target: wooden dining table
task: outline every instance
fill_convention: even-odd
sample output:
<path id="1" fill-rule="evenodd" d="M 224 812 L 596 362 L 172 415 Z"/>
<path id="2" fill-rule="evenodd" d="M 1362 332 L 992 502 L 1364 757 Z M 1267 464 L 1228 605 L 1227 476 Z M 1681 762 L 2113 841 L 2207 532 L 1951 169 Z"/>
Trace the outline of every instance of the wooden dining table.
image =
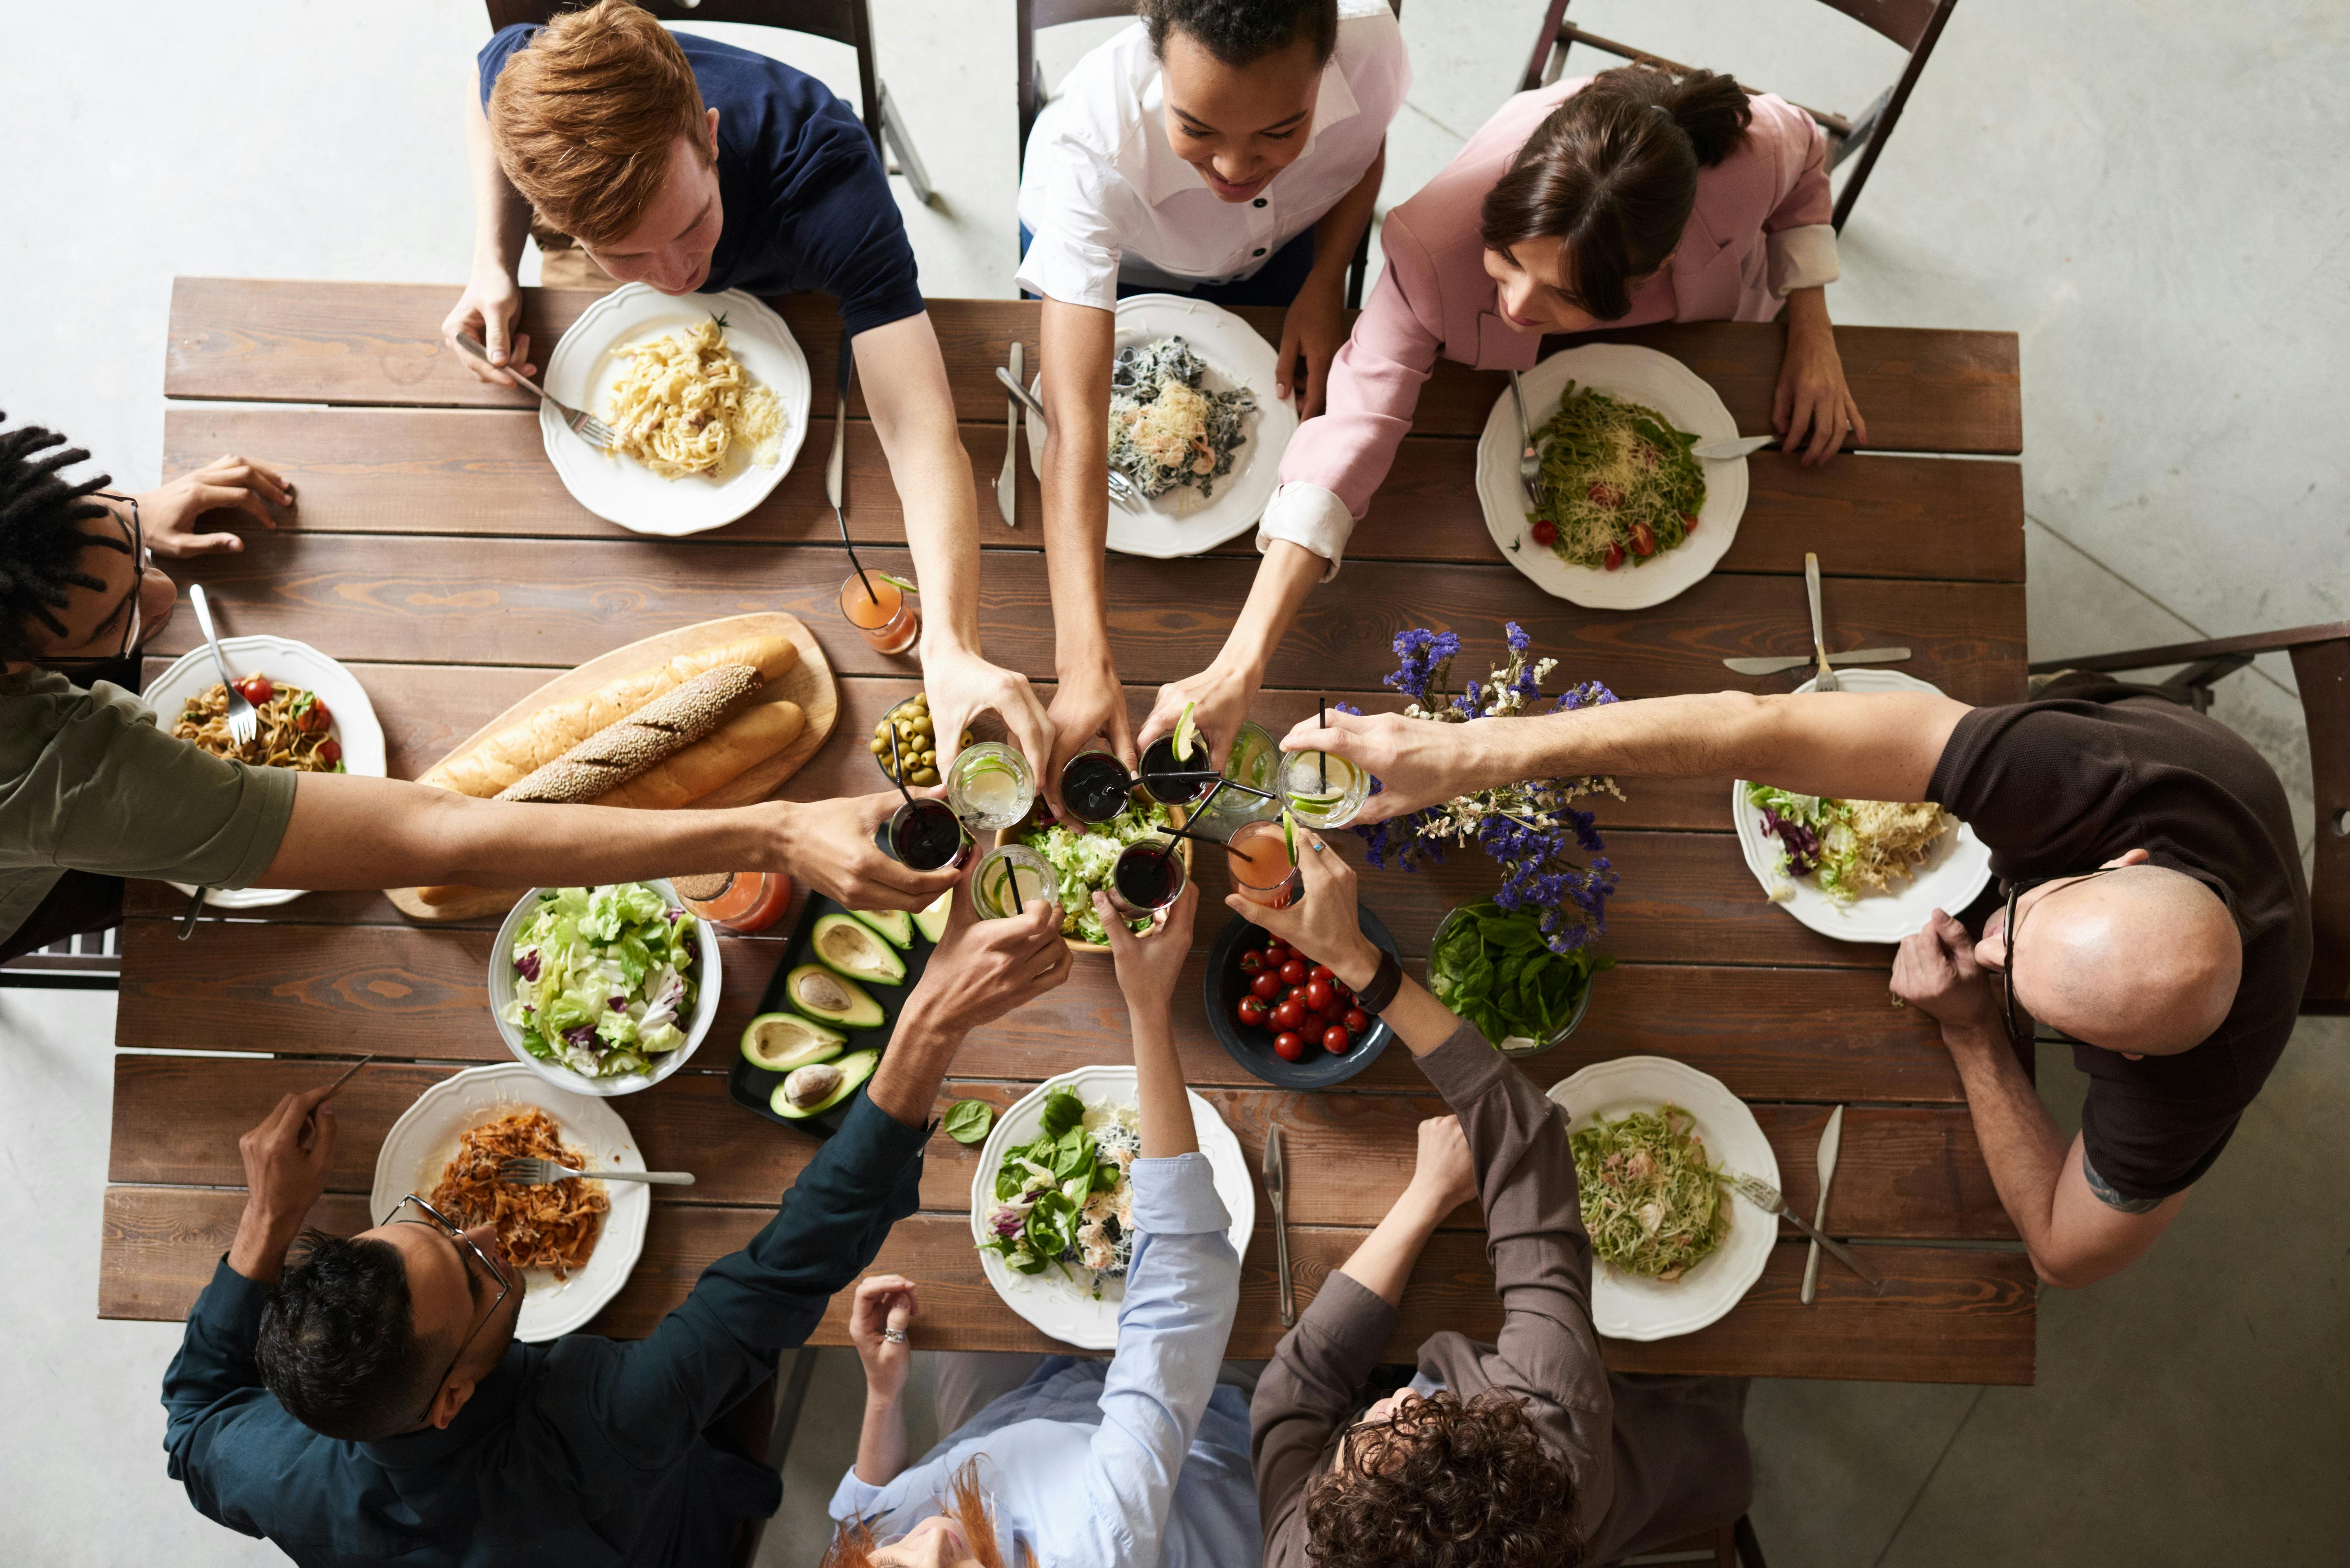
<path id="1" fill-rule="evenodd" d="M 839 329 L 828 298 L 774 301 L 811 362 L 816 429 L 770 498 L 733 525 L 684 539 L 638 536 L 598 519 L 569 497 L 546 458 L 533 400 L 474 381 L 437 336 L 456 287 L 183 277 L 174 284 L 165 376 L 167 475 L 233 451 L 275 462 L 297 484 L 298 506 L 272 531 L 245 526 L 244 551 L 173 565 L 209 590 L 224 630 L 304 639 L 348 666 L 381 717 L 391 774 L 412 778 L 479 724 L 564 669 L 650 634 L 733 613 L 788 609 L 816 632 L 837 674 L 842 714 L 833 738 L 780 793 L 806 800 L 887 787 L 863 742 L 884 710 L 920 688 L 917 663 L 873 652 L 834 607 L 847 566 L 821 485 Z M 1872 444 L 1815 468 L 1762 452 L 1734 543 L 1712 574 L 1665 604 L 1634 613 L 1584 609 L 1548 596 L 1501 558 L 1475 499 L 1474 448 L 1503 379 L 1442 362 L 1338 576 L 1317 588 L 1274 656 L 1253 716 L 1278 734 L 1325 698 L 1387 709 L 1396 634 L 1420 626 L 1462 636 L 1455 681 L 1502 661 L 1508 619 L 1560 665 L 1551 689 L 1595 679 L 1626 699 L 1707 691 L 1785 691 L 1804 676 L 1733 676 L 1724 656 L 1807 653 L 1804 554 L 1820 556 L 1830 648 L 1907 644 L 1906 670 L 1973 704 L 2022 698 L 2026 644 L 2018 342 L 2010 333 L 1841 327 L 1836 339 Z M 1929 1019 L 1887 1003 L 1889 947 L 1830 940 L 1767 901 L 1731 831 L 1729 779 L 1622 779 L 1597 815 L 1619 881 L 1601 948 L 1615 959 L 1573 1036 L 1521 1065 L 1540 1085 L 1627 1054 L 1664 1054 L 1715 1075 L 1753 1108 L 1799 1213 L 1816 1203 L 1815 1145 L 1834 1106 L 1847 1106 L 1826 1220 L 1885 1280 L 1879 1292 L 1830 1263 L 1811 1305 L 1799 1300 L 1806 1243 L 1783 1229 L 1760 1280 L 1725 1317 L 1679 1338 L 1605 1344 L 1609 1365 L 1628 1371 L 2020 1384 L 2033 1377 L 2035 1278 L 1990 1180 L 1953 1067 Z M 339 1144 L 313 1225 L 361 1230 L 383 1134 L 424 1089 L 464 1067 L 509 1059 L 484 999 L 495 919 L 421 926 L 373 892 L 325 892 L 172 933 L 179 894 L 140 883 L 127 900 L 99 1311 L 105 1317 L 181 1319 L 226 1247 L 244 1197 L 236 1139 L 286 1092 L 324 1085 L 359 1053 L 379 1058 L 338 1096 Z M 785 926 L 724 941 L 722 1005 L 706 1045 L 673 1078 L 613 1104 L 651 1167 L 693 1170 L 694 1187 L 657 1189 L 640 1262 L 593 1328 L 639 1335 L 764 1223 L 817 1145 L 732 1104 L 724 1085 L 733 1042 L 774 971 Z M 1443 1108 L 1402 1050 L 1329 1093 L 1284 1093 L 1258 1080 L 1218 1046 L 1204 1014 L 1202 954 L 1224 918 L 1222 857 L 1201 857 L 1201 917 L 1175 1013 L 1184 1069 L 1257 1164 L 1269 1127 L 1286 1128 L 1290 1268 L 1302 1306 L 1378 1221 L 1409 1175 L 1416 1122 Z M 941 299 L 931 302 L 980 497 L 980 620 L 989 658 L 1048 682 L 1054 649 L 1037 485 L 1022 456 L 1015 529 L 991 500 L 1005 442 L 1005 397 L 991 374 L 1015 340 L 1038 355 L 1035 303 Z M 1257 558 L 1247 534 L 1199 558 L 1110 560 L 1107 618 L 1133 713 L 1212 659 L 1244 598 Z M 967 1203 L 977 1152 L 937 1133 L 929 1144 L 918 1212 L 897 1226 L 872 1265 L 920 1282 L 924 1347 L 1009 1350 L 1051 1346 L 988 1286 L 972 1250 Z M 1128 1056 L 1124 1010 L 1107 956 L 1080 955 L 1062 988 L 968 1038 L 941 1095 L 1009 1104 L 1050 1075 Z M 1404 1362 L 1437 1329 L 1491 1336 L 1501 1315 L 1473 1205 L 1438 1232 L 1414 1271 L 1387 1358 Z M 1717 389 L 1743 432 L 1766 431 L 1783 337 L 1777 326 L 1705 322 L 1603 334 L 1676 357 Z M 1391 928 L 1415 976 L 1444 912 L 1496 887 L 1494 868 L 1472 849 L 1421 874 L 1362 869 L 1362 897 Z M 901 504 L 858 396 L 847 435 L 847 523 L 868 566 L 910 574 Z M 1271 1209 L 1261 1199 L 1229 1353 L 1262 1358 L 1280 1338 Z M 596 295 L 526 289 L 524 327 L 550 346 Z M 198 635 L 182 616 L 151 648 L 151 673 Z M 844 1292 L 814 1342 L 847 1344 Z M 1278 312 L 1241 313 L 1277 341 Z"/>

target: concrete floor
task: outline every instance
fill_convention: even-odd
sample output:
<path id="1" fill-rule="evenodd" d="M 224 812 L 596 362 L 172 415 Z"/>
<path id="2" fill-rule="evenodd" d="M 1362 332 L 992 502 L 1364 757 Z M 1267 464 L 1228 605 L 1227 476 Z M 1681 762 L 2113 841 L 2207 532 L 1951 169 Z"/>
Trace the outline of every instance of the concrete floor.
<path id="1" fill-rule="evenodd" d="M 2350 11 L 2337 5 L 2247 0 L 2225 18 L 2177 0 L 1970 0 L 1956 16 L 1846 234 L 1831 308 L 1839 321 L 2017 329 L 2022 336 L 2033 654 L 2043 657 L 2350 617 L 2340 395 L 2329 364 L 2350 327 L 2350 222 L 2334 151 Z M 1760 1535 L 1777 1563 L 1896 1568 L 1991 1561 L 2096 1564 L 2338 1563 L 2350 1539 L 2350 1379 L 2338 1346 L 2350 1270 L 2340 1127 L 2350 1114 L 2350 1027 L 2308 1023 L 2225 1157 L 2150 1259 L 2116 1282 L 2043 1300 L 2039 1386 L 2019 1390 L 1769 1382 L 1752 1399 Z M 101 53 L 82 9 L 13 2 L 0 79 L 0 137 L 16 155 L 0 246 L 0 409 L 67 430 L 130 486 L 156 478 L 170 277 L 189 273 L 459 282 L 471 243 L 457 102 L 484 21 L 473 0 L 363 7 L 277 0 L 205 8 L 143 0 L 110 8 Z M 0 1229 L 13 1253 L 0 1288 L 16 1349 L 0 1365 L 0 1511 L 15 1561 L 46 1565 L 261 1563 L 276 1553 L 200 1520 L 162 1474 L 156 1386 L 177 1330 L 90 1318 L 107 1137 L 112 999 L 0 992 Z M 883 66 L 945 200 L 909 215 L 930 292 L 1003 296 L 1015 247 L 1009 0 L 876 0 Z M 1890 46 L 1806 0 L 1585 0 L 1584 25 L 1822 107 L 1857 110 L 1898 68 Z M 1417 189 L 1515 81 L 1540 8 L 1533 0 L 1414 0 L 1404 15 L 1418 84 L 1390 138 L 1390 195 Z M 812 1563 L 859 1395 L 853 1357 L 827 1352 L 764 1562 Z M 2256 740 L 2305 799 L 2306 755 L 2288 670 L 2264 665 L 2225 684 L 2220 714 Z M 797 40 L 782 52 L 840 86 L 849 81 L 846 53 Z M 2041 1077 L 2059 1117 L 2076 1116 L 2081 1080 L 2056 1056 Z M 1047 41 L 1053 76 L 1102 30 L 1089 24 Z"/>

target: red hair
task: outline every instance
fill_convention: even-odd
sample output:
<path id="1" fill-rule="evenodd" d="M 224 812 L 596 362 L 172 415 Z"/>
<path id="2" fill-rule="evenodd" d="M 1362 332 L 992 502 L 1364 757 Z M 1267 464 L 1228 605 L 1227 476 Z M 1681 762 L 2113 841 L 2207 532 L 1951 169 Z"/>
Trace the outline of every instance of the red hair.
<path id="1" fill-rule="evenodd" d="M 950 1483 L 950 1502 L 942 1511 L 956 1524 L 982 1568 L 1006 1568 L 1006 1563 L 977 1481 L 978 1460 L 976 1457 L 955 1470 Z M 862 1519 L 841 1524 L 819 1568 L 871 1568 L 871 1552 L 877 1549 L 869 1526 Z M 1021 1568 L 1034 1568 L 1034 1556 L 1024 1548 L 1019 1554 Z"/>

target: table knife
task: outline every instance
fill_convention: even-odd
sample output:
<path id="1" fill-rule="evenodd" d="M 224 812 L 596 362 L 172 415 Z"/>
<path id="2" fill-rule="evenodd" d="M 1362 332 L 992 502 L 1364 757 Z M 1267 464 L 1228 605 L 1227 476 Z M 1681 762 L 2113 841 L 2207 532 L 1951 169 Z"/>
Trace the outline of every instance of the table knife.
<path id="1" fill-rule="evenodd" d="M 1276 1241 L 1279 1314 L 1284 1329 L 1294 1327 L 1295 1320 L 1285 1226 L 1285 1171 L 1283 1128 L 1277 1123 L 1268 1127 L 1263 1164 L 1263 1180 L 1273 1210 Z"/>
<path id="2" fill-rule="evenodd" d="M 1006 448 L 996 488 L 996 498 L 1000 514 L 1008 527 L 1016 527 L 1015 452 L 1018 444 L 1021 407 L 1018 400 L 1008 396 Z M 1009 372 L 1014 382 L 1024 382 L 1024 349 L 1022 342 L 1015 340 L 1009 347 Z"/>
<path id="3" fill-rule="evenodd" d="M 1723 664 L 1737 673 L 1754 676 L 1769 675 L 1812 666 L 1814 661 L 1811 655 L 1724 658 Z M 1913 655 L 1908 647 L 1891 646 L 1828 654 L 1828 661 L 1833 667 L 1908 661 Z"/>
<path id="4" fill-rule="evenodd" d="M 1838 1158 L 1844 1106 L 1839 1105 L 1832 1113 L 1819 1143 L 1815 1158 L 1819 1189 L 1814 1221 L 1815 1227 L 1825 1231 L 1828 1197 Z M 1806 1262 L 1800 1298 L 1804 1304 L 1811 1304 L 1814 1299 L 1821 1251 L 1816 1241 L 1808 1243 Z"/>
<path id="5" fill-rule="evenodd" d="M 835 436 L 826 469 L 827 494 L 840 524 L 844 538 L 847 535 L 843 505 L 843 479 L 847 408 L 854 373 L 853 348 L 850 335 L 845 327 L 839 339 L 837 386 Z"/>
<path id="6" fill-rule="evenodd" d="M 1734 460 L 1776 443 L 1778 439 L 1774 434 L 1762 436 L 1724 438 L 1698 442 L 1691 449 L 1693 455 L 1702 460 L 1721 461 Z"/>

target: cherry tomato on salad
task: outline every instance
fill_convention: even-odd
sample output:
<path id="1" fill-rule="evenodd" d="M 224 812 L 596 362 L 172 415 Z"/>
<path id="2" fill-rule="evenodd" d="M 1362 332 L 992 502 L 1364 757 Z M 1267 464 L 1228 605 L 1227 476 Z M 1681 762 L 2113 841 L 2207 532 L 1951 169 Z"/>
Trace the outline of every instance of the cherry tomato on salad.
<path id="1" fill-rule="evenodd" d="M 1350 1048 L 1353 1042 L 1349 1033 L 1342 1025 L 1333 1024 L 1326 1027 L 1322 1033 L 1321 1042 L 1326 1051 L 1334 1054 L 1342 1054 Z"/>
<path id="2" fill-rule="evenodd" d="M 1301 1035 L 1294 1031 L 1284 1031 L 1276 1034 L 1274 1041 L 1274 1048 L 1276 1054 L 1284 1060 L 1294 1062 L 1301 1060 L 1305 1054 L 1305 1043 Z"/>
<path id="3" fill-rule="evenodd" d="M 1276 975 L 1268 972 L 1258 974 L 1249 988 L 1252 994 L 1256 998 L 1270 1002 L 1281 990 L 1281 982 Z"/>
<path id="4" fill-rule="evenodd" d="M 1279 971 L 1282 981 L 1289 985 L 1302 985 L 1306 979 L 1307 966 L 1301 959 L 1292 958 L 1283 963 Z"/>
<path id="5" fill-rule="evenodd" d="M 1540 518 L 1532 523 L 1529 532 L 1533 540 L 1538 546 L 1548 547 L 1555 543 L 1557 534 L 1556 524 L 1551 519 Z"/>
<path id="6" fill-rule="evenodd" d="M 1264 966 L 1263 955 L 1257 949 L 1242 951 L 1238 960 L 1238 968 L 1242 973 L 1253 977 L 1263 971 Z"/>
<path id="7" fill-rule="evenodd" d="M 1305 987 L 1305 996 L 1306 1005 L 1318 1012 L 1329 1011 L 1336 998 L 1327 978 L 1317 977 L 1308 981 Z"/>
<path id="8" fill-rule="evenodd" d="M 1650 524 L 1644 520 L 1636 520 L 1632 525 L 1632 548 L 1635 553 L 1644 557 L 1655 555 L 1657 547 L 1656 536 Z"/>
<path id="9" fill-rule="evenodd" d="M 293 709 L 291 716 L 297 731 L 309 733 L 318 733 L 327 731 L 332 725 L 332 717 L 328 706 L 314 694 L 306 694 Z"/>
<path id="10" fill-rule="evenodd" d="M 315 753 L 318 760 L 330 769 L 339 764 L 343 754 L 341 745 L 331 738 L 321 742 Z"/>
<path id="11" fill-rule="evenodd" d="M 1679 515 L 1688 532 L 1694 532 L 1699 524 L 1699 518 L 1695 514 L 1684 513 Z"/>
<path id="12" fill-rule="evenodd" d="M 1302 1023 L 1305 1010 L 1297 1001 L 1284 1001 L 1272 1010 L 1271 1016 L 1273 1026 L 1278 1030 L 1296 1030 Z"/>
<path id="13" fill-rule="evenodd" d="M 1605 554 L 1604 562 L 1604 570 L 1614 571 L 1620 566 L 1625 557 L 1625 551 L 1620 544 L 1611 544 Z"/>
<path id="14" fill-rule="evenodd" d="M 1269 1014 L 1267 1004 L 1263 998 L 1252 994 L 1242 997 L 1236 1007 L 1236 1016 L 1241 1024 L 1252 1027 L 1261 1027 L 1265 1024 Z"/>
<path id="15" fill-rule="evenodd" d="M 1588 487 L 1587 495 L 1592 504 L 1612 510 L 1621 504 L 1623 497 L 1619 491 L 1604 483 L 1593 483 Z"/>
<path id="16" fill-rule="evenodd" d="M 235 682 L 235 690 L 250 702 L 258 705 L 271 701 L 275 694 L 274 685 L 266 677 L 256 674 Z"/>
<path id="17" fill-rule="evenodd" d="M 1344 1015 L 1343 1024 L 1351 1033 L 1361 1034 L 1367 1033 L 1372 1022 L 1368 1014 L 1359 1008 L 1349 1008 Z"/>

